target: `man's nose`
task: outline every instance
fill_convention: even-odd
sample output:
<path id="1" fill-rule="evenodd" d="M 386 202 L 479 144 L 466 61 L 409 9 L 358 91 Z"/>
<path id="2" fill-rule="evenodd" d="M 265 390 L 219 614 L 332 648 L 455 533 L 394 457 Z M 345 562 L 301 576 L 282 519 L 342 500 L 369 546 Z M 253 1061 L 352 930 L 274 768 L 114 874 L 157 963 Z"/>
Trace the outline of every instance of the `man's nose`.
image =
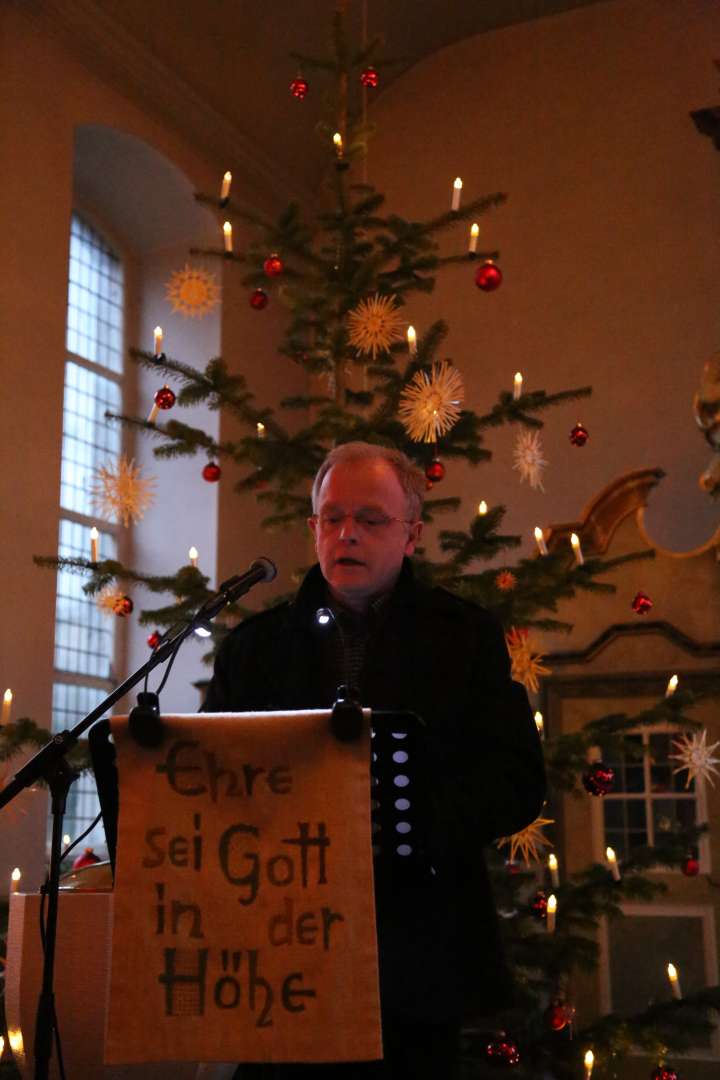
<path id="1" fill-rule="evenodd" d="M 352 542 L 357 540 L 358 528 L 357 523 L 353 514 L 346 514 L 343 518 L 340 526 L 339 535 L 340 539 Z"/>

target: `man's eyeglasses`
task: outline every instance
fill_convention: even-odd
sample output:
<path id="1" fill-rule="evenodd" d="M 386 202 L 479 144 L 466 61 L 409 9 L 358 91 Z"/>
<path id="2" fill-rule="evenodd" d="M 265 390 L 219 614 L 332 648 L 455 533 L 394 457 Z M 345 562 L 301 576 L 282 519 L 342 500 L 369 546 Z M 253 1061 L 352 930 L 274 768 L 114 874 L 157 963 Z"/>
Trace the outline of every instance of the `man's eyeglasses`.
<path id="1" fill-rule="evenodd" d="M 343 513 L 332 511 L 324 512 L 311 518 L 323 532 L 337 531 L 348 517 L 352 518 L 358 527 L 368 532 L 375 532 L 380 533 L 394 523 L 415 524 L 413 520 L 392 517 L 377 511 L 361 509 L 354 513 Z"/>

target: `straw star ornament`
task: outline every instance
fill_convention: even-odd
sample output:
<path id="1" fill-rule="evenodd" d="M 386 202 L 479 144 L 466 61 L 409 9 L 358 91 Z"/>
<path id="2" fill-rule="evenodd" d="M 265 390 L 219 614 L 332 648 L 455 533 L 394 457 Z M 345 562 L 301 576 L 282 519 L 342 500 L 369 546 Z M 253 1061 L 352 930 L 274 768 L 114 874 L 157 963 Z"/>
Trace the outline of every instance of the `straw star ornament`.
<path id="1" fill-rule="evenodd" d="M 554 823 L 554 819 L 546 819 L 539 816 L 529 825 L 518 833 L 497 839 L 496 845 L 499 849 L 506 845 L 510 847 L 509 860 L 514 862 L 519 854 L 528 866 L 531 860 L 538 862 L 542 854 L 542 848 L 553 847 L 552 843 L 545 835 L 543 831 L 544 827 Z"/>
<path id="2" fill-rule="evenodd" d="M 451 429 L 460 416 L 464 392 L 462 377 L 455 367 L 447 361 L 435 361 L 429 373 L 424 370 L 417 372 L 401 394 L 398 407 L 398 415 L 409 437 L 416 442 L 434 443 Z"/>
<path id="3" fill-rule="evenodd" d="M 518 434 L 513 454 L 514 461 L 513 468 L 520 473 L 521 481 L 527 480 L 532 488 L 544 491 L 542 480 L 542 474 L 548 463 L 545 457 L 539 432 L 525 429 Z"/>
<path id="4" fill-rule="evenodd" d="M 216 307 L 220 297 L 220 290 L 215 275 L 201 268 L 193 267 L 186 263 L 183 269 L 172 274 L 166 285 L 166 297 L 172 306 L 172 310 L 191 318 L 202 318 Z"/>
<path id="5" fill-rule="evenodd" d="M 544 675 L 551 674 L 551 670 L 542 664 L 543 655 L 536 651 L 533 643 L 526 630 L 512 628 L 506 636 L 506 641 L 511 661 L 511 670 L 512 678 L 522 683 L 527 690 L 534 692 L 539 691 L 539 678 Z"/>
<path id="6" fill-rule="evenodd" d="M 155 480 L 143 477 L 142 470 L 124 455 L 115 462 L 99 467 L 91 493 L 96 507 L 105 518 L 117 518 L 126 528 L 131 522 L 139 521 L 153 501 L 154 495 Z"/>
<path id="7" fill-rule="evenodd" d="M 387 352 L 393 342 L 403 340 L 403 321 L 396 306 L 395 297 L 376 294 L 372 297 L 362 301 L 348 315 L 348 341 L 361 353 L 372 356 L 373 361 L 378 354 Z"/>
<path id="8" fill-rule="evenodd" d="M 686 789 L 695 778 L 706 780 L 714 787 L 711 774 L 719 775 L 715 766 L 720 763 L 720 758 L 713 757 L 713 753 L 720 744 L 720 741 L 707 746 L 707 731 L 703 729 L 702 733 L 694 732 L 689 735 L 685 734 L 672 741 L 672 745 L 677 749 L 677 753 L 668 755 L 670 759 L 676 760 L 680 762 L 679 766 L 672 771 L 675 774 L 687 769 Z"/>

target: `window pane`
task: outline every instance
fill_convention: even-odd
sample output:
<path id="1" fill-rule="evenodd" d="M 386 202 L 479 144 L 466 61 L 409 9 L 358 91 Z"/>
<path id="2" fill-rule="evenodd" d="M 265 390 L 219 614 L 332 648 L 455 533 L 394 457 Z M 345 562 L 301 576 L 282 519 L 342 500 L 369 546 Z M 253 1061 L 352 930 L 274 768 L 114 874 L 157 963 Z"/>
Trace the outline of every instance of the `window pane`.
<path id="1" fill-rule="evenodd" d="M 686 788 L 687 771 L 673 774 L 679 763 L 675 760 L 671 760 L 669 756 L 677 751 L 672 745 L 673 738 L 677 738 L 677 733 L 656 733 L 649 736 L 649 744 L 651 759 L 651 783 L 653 792 L 681 792 L 686 791 L 694 793 L 695 789 L 695 780 L 691 781 L 690 785 Z"/>
<path id="2" fill-rule="evenodd" d="M 123 372 L 122 331 L 123 297 L 123 275 L 120 260 L 100 236 L 78 216 L 74 214 L 71 227 L 66 347 L 68 351 L 99 364 L 118 374 Z"/>
<path id="3" fill-rule="evenodd" d="M 106 696 L 106 692 L 99 688 L 72 684 L 54 683 L 53 691 L 52 731 L 57 732 L 73 726 L 95 707 Z M 67 808 L 62 830 L 73 840 L 86 828 L 99 812 L 99 806 L 94 779 L 90 773 L 82 776 L 73 784 L 68 797 Z M 88 836 L 73 853 L 73 857 L 80 855 L 86 846 L 92 847 L 99 857 L 107 859 L 107 849 L 102 821 Z"/>
<path id="4" fill-rule="evenodd" d="M 694 798 L 684 799 L 654 799 L 652 803 L 653 823 L 656 844 L 661 843 L 664 837 L 669 837 L 676 833 L 687 830 L 695 824 L 695 811 L 696 807 Z"/>
<path id="5" fill-rule="evenodd" d="M 60 670 L 109 678 L 114 650 L 115 615 L 106 615 L 99 610 L 94 599 L 83 592 L 84 576 L 60 568 L 58 572 L 57 587 L 55 648 L 55 667 Z M 62 518 L 60 522 L 59 557 L 90 557 L 90 527 Z M 115 537 L 102 531 L 99 536 L 99 558 L 116 558 L 117 548 Z"/>
<path id="6" fill-rule="evenodd" d="M 624 792 L 641 793 L 644 789 L 644 769 L 641 755 L 637 757 L 633 756 L 628 757 L 623 755 L 620 759 L 607 758 L 609 763 L 615 771 L 615 784 L 613 790 L 617 793 Z M 637 748 L 639 755 L 642 753 L 642 735 L 634 735 L 627 738 L 627 743 Z"/>
<path id="7" fill-rule="evenodd" d="M 98 466 L 115 460 L 120 453 L 121 435 L 119 424 L 105 420 L 105 410 L 119 412 L 121 405 L 121 389 L 116 382 L 93 372 L 69 360 L 66 364 L 61 479 L 61 507 L 89 516 L 94 512 L 91 492 Z"/>

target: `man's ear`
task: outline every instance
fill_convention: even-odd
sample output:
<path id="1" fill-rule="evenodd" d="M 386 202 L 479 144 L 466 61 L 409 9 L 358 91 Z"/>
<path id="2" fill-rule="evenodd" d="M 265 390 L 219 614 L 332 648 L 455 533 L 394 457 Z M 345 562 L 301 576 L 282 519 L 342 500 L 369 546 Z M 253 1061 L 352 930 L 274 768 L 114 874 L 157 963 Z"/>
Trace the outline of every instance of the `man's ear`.
<path id="1" fill-rule="evenodd" d="M 415 549 L 416 544 L 420 541 L 422 533 L 423 525 L 422 520 L 414 523 L 410 526 L 408 540 L 406 544 L 405 553 L 407 555 L 412 555 Z"/>

